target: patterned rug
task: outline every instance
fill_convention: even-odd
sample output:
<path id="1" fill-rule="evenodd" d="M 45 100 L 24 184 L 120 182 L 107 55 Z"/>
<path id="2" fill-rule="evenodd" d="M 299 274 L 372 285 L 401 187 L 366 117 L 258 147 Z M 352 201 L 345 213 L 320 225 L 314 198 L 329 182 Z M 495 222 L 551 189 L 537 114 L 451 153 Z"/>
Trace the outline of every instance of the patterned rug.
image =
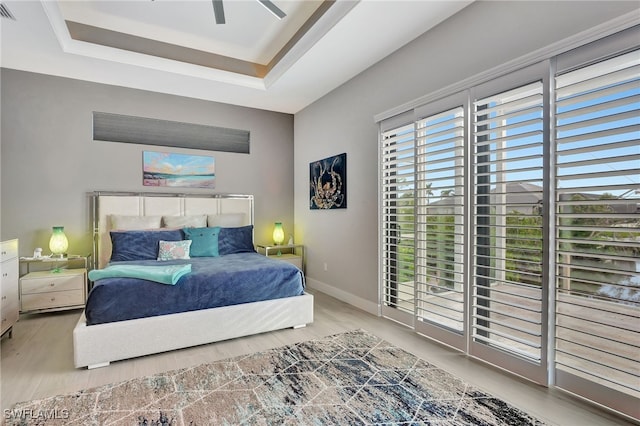
<path id="1" fill-rule="evenodd" d="M 5 421 L 9 425 L 315 425 L 544 425 L 538 419 L 367 332 L 358 330 L 249 355 L 84 390 L 76 393 L 16 404 Z"/>

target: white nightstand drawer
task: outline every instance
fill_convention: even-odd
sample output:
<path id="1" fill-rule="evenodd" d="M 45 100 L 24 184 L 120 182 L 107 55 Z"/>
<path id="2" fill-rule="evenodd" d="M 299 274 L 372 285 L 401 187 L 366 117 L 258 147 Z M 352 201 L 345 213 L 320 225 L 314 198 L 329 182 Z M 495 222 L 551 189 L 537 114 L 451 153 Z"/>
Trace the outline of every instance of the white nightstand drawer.
<path id="1" fill-rule="evenodd" d="M 20 278 L 20 312 L 41 311 L 39 312 L 78 308 L 83 307 L 86 301 L 86 280 L 87 276 L 86 269 L 80 268 L 78 269 L 63 269 L 58 272 L 48 271 L 39 271 L 29 273 Z"/>
<path id="2" fill-rule="evenodd" d="M 22 308 L 23 311 L 27 311 L 62 307 L 80 305 L 84 304 L 84 293 L 82 289 L 77 290 L 59 291 L 43 293 L 23 294 L 21 302 Z"/>
<path id="3" fill-rule="evenodd" d="M 289 254 L 283 254 L 279 256 L 275 255 L 269 257 L 272 259 L 283 261 L 290 263 L 302 270 L 302 257 L 297 255 Z"/>
<path id="4" fill-rule="evenodd" d="M 20 279 L 21 285 L 21 291 L 22 295 L 37 293 L 55 292 L 59 291 L 76 290 L 82 290 L 85 283 L 84 274 L 84 269 L 79 270 L 64 270 L 58 273 L 48 272 L 33 272 L 26 275 Z"/>
<path id="5" fill-rule="evenodd" d="M 305 245 L 299 244 L 275 245 L 259 244 L 256 247 L 256 251 L 270 258 L 287 262 L 294 265 L 304 273 L 305 255 Z"/>

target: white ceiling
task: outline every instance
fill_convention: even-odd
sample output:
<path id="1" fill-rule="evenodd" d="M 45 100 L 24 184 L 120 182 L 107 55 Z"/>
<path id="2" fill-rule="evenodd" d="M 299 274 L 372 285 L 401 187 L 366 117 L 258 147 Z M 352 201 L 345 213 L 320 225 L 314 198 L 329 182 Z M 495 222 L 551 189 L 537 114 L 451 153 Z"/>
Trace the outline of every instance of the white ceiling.
<path id="1" fill-rule="evenodd" d="M 181 50 L 196 49 L 200 58 L 215 54 L 247 63 L 268 64 L 321 4 L 321 0 L 272 0 L 287 16 L 279 21 L 255 0 L 224 0 L 226 25 L 215 25 L 212 0 L 119 0 L 85 1 L 34 0 L 6 1 L 2 2 L 16 19 L 1 18 L 1 67 L 42 73 L 289 113 L 297 112 L 474 1 L 392 0 L 337 0 L 294 45 L 264 75 L 257 76 L 174 60 L 72 39 L 65 21 L 72 21 L 148 40 L 155 40 Z"/>

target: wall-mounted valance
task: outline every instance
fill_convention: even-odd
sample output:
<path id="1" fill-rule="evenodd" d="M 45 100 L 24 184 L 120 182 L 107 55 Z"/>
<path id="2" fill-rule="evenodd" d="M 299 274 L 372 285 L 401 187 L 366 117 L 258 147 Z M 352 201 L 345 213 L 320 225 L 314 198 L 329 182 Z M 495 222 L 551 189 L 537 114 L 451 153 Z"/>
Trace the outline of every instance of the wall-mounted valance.
<path id="1" fill-rule="evenodd" d="M 93 139 L 101 141 L 130 143 L 161 146 L 240 153 L 248 154 L 250 146 L 250 131 L 205 125 L 131 116 L 93 111 Z"/>

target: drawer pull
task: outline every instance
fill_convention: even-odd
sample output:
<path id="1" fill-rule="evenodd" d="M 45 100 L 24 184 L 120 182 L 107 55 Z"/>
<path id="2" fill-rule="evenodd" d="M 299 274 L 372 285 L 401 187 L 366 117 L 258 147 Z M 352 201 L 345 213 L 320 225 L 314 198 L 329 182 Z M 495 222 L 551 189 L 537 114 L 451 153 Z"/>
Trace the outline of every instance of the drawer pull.
<path id="1" fill-rule="evenodd" d="M 3 277 L 7 277 L 8 275 L 8 273 L 3 273 L 2 275 Z"/>
<path id="2" fill-rule="evenodd" d="M 49 300 L 53 302 L 54 300 L 55 302 L 55 297 L 53 297 Z"/>
<path id="3" fill-rule="evenodd" d="M 5 296 L 2 296 L 2 300 L 6 300 L 7 298 L 6 294 Z"/>
<path id="4" fill-rule="evenodd" d="M 53 283 L 50 283 L 50 286 L 53 287 L 55 286 L 55 283 L 51 282 Z"/>

